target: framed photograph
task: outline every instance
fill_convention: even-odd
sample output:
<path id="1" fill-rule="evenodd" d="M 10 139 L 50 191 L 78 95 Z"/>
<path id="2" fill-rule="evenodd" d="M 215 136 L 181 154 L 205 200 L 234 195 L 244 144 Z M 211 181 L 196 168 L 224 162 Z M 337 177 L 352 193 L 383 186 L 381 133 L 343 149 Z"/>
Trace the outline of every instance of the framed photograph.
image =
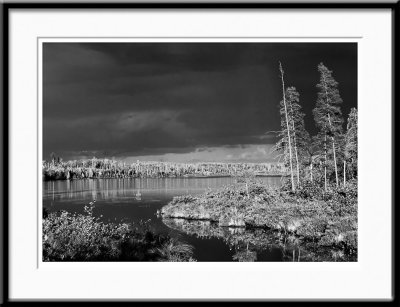
<path id="1" fill-rule="evenodd" d="M 230 301 L 372 301 L 396 304 L 398 297 L 394 284 L 398 269 L 395 265 L 394 156 L 394 102 L 398 92 L 394 82 L 398 75 L 398 42 L 395 31 L 399 18 L 399 2 L 253 2 L 236 2 L 22 3 L 10 2 L 3 4 L 4 49 L 3 158 L 3 303 L 10 306 L 20 302 L 49 302 Z"/>

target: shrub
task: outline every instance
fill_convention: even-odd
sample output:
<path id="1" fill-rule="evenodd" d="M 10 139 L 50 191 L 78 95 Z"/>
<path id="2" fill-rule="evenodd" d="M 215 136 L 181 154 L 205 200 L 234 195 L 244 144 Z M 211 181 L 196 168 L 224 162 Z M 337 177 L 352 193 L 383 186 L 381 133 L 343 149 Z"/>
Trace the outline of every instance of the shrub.
<path id="1" fill-rule="evenodd" d="M 103 223 L 93 216 L 94 203 L 93 202 L 88 206 L 84 206 L 85 214 L 74 214 L 64 211 L 48 214 L 43 220 L 43 261 L 175 261 L 179 255 L 180 261 L 193 261 L 193 255 L 192 251 L 188 246 L 182 244 L 185 248 L 178 253 L 170 253 L 154 252 L 156 248 L 161 248 L 172 243 L 178 249 L 181 243 L 172 239 L 168 235 L 155 234 L 150 231 L 148 221 L 142 222 L 137 225 L 122 223 L 117 224 L 111 223 Z"/>

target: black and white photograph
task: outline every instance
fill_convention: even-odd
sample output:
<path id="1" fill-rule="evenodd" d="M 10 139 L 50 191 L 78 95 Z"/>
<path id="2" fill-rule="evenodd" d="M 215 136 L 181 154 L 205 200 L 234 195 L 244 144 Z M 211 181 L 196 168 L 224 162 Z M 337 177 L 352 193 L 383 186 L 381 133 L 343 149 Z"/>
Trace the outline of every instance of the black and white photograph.
<path id="1" fill-rule="evenodd" d="M 301 302 L 398 303 L 396 253 L 396 223 L 399 210 L 395 211 L 395 103 L 398 92 L 398 46 L 399 0 L 377 1 L 225 1 L 132 1 L 18 2 L 7 0 L 3 5 L 3 111 L 0 192 L 2 196 L 0 237 L 2 286 L 0 290 L 0 306 L 34 302 L 107 304 L 137 302 Z"/>
<path id="2" fill-rule="evenodd" d="M 358 45 L 351 42 L 53 42 L 42 43 L 42 228 L 42 262 L 82 261 L 223 262 L 358 262 L 358 212 L 357 73 Z"/>

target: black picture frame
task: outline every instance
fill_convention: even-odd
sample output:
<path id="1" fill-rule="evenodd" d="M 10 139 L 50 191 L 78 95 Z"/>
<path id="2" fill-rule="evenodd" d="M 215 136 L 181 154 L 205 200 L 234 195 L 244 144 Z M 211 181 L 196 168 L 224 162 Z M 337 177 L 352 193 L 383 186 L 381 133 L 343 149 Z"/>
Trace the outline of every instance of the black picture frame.
<path id="1" fill-rule="evenodd" d="M 2 240 L 1 244 L 2 256 L 1 254 L 2 297 L 0 301 L 3 306 L 23 305 L 35 302 L 41 304 L 49 301 L 33 301 L 15 302 L 10 300 L 8 283 L 10 278 L 9 269 L 9 217 L 10 212 L 9 205 L 9 188 L 8 179 L 10 175 L 9 162 L 10 157 L 8 152 L 10 139 L 9 134 L 9 76 L 10 72 L 9 61 L 10 56 L 9 49 L 9 20 L 10 10 L 20 10 L 29 9 L 33 10 L 52 9 L 60 10 L 67 9 L 94 9 L 99 10 L 122 9 L 160 9 L 164 10 L 199 9 L 205 10 L 224 9 L 234 10 L 265 9 L 346 9 L 365 10 L 390 9 L 393 15 L 392 34 L 393 57 L 392 61 L 393 65 L 392 76 L 393 87 L 392 100 L 392 163 L 393 167 L 392 184 L 392 221 L 394 226 L 392 232 L 393 236 L 392 245 L 393 253 L 392 257 L 393 261 L 392 265 L 393 275 L 392 286 L 393 300 L 389 302 L 380 302 L 386 305 L 399 306 L 399 291 L 398 276 L 399 266 L 396 262 L 398 245 L 396 234 L 399 230 L 396 222 L 399 217 L 399 211 L 395 207 L 395 148 L 395 124 L 396 112 L 395 103 L 399 96 L 398 82 L 399 78 L 399 61 L 396 55 L 400 54 L 398 34 L 400 15 L 399 0 L 388 2 L 375 1 L 371 2 L 348 1 L 327 2 L 320 0 L 309 2 L 305 1 L 295 2 L 290 1 L 268 2 L 195 2 L 191 1 L 181 2 L 103 2 L 96 3 L 92 2 L 6 2 L 2 4 L 2 19 L 3 35 L 2 40 L 3 78 L 2 87 L 3 93 L 1 133 L 2 137 L 1 166 L 0 170 L 1 178 L 1 197 L 2 201 L 1 212 L 2 219 L 1 236 Z M 287 302 L 287 301 L 269 301 L 273 304 Z M 99 302 L 83 301 L 79 303 L 94 303 L 98 304 Z M 339 299 L 328 303 L 341 303 Z M 65 304 L 78 301 L 74 300 L 70 302 L 56 303 Z M 129 304 L 129 302 L 118 302 L 118 304 Z M 348 302 L 353 303 L 358 302 L 353 300 Z M 294 304 L 299 301 L 289 301 Z M 375 300 L 374 304 L 379 303 Z"/>

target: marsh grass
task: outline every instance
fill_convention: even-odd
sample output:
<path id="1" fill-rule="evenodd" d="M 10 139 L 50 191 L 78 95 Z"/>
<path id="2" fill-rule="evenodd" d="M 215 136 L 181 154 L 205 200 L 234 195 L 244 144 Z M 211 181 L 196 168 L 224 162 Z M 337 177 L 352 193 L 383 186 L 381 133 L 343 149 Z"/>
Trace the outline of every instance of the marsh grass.
<path id="1" fill-rule="evenodd" d="M 171 239 L 171 240 L 164 242 L 161 246 L 156 248 L 151 251 L 161 256 L 161 259 L 165 259 L 165 261 L 175 262 L 190 261 L 188 262 L 197 261 L 193 257 L 193 246 L 184 243 L 180 243 L 177 239 Z"/>

